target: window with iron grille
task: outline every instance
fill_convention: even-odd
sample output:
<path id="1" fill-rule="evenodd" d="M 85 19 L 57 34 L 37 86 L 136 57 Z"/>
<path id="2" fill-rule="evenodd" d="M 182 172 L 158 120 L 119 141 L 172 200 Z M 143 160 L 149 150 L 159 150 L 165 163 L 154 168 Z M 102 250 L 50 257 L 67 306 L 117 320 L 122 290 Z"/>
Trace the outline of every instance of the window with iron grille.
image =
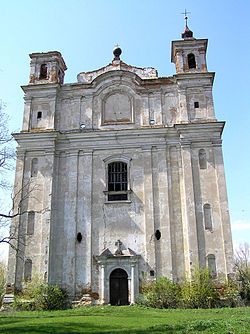
<path id="1" fill-rule="evenodd" d="M 128 188 L 127 164 L 123 162 L 119 161 L 120 162 L 113 162 L 109 164 L 108 165 L 108 201 L 116 201 L 127 200 L 128 198 L 127 192 Z"/>

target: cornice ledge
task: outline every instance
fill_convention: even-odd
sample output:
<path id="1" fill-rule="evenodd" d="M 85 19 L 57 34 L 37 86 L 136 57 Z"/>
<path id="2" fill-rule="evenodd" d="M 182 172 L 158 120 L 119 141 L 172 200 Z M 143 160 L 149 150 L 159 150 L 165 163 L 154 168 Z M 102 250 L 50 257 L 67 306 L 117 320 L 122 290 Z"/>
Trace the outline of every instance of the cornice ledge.
<path id="1" fill-rule="evenodd" d="M 26 93 L 36 91 L 50 91 L 52 90 L 57 91 L 62 86 L 58 83 L 48 83 L 44 84 L 40 84 L 22 85 L 21 87 L 25 94 Z"/>
<path id="2" fill-rule="evenodd" d="M 45 139 L 43 140 L 50 139 L 56 139 L 58 136 L 58 131 L 52 130 L 50 131 L 23 131 L 16 133 L 12 133 L 12 137 L 13 136 L 15 140 L 25 140 L 36 141 L 39 139 Z"/>
<path id="3" fill-rule="evenodd" d="M 225 125 L 225 121 L 214 121 L 212 122 L 206 122 L 178 124 L 174 124 L 174 128 L 176 129 L 178 133 L 189 133 L 195 131 L 200 131 L 198 130 L 205 131 L 203 130 L 212 131 L 220 131 L 221 134 L 223 130 Z"/>

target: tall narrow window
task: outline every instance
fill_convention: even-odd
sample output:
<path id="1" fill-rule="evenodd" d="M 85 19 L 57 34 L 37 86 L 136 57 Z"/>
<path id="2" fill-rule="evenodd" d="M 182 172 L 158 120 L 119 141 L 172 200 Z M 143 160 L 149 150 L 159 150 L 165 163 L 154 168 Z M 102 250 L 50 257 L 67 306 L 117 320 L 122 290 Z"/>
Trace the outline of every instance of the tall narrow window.
<path id="1" fill-rule="evenodd" d="M 212 230 L 212 218 L 211 209 L 211 205 L 206 203 L 205 205 L 204 203 L 203 209 L 204 213 L 204 217 L 205 229 L 208 230 Z"/>
<path id="2" fill-rule="evenodd" d="M 47 79 L 47 64 L 42 64 L 40 68 L 40 75 L 39 79 Z"/>
<path id="3" fill-rule="evenodd" d="M 36 158 L 32 159 L 31 166 L 31 177 L 36 177 L 38 173 L 38 160 L 39 159 Z"/>
<path id="4" fill-rule="evenodd" d="M 211 254 L 210 253 L 207 257 L 208 268 L 210 273 L 212 277 L 216 277 L 217 276 L 217 272 L 216 263 L 215 255 Z"/>
<path id="5" fill-rule="evenodd" d="M 29 235 L 33 235 L 34 233 L 34 227 L 35 217 L 35 213 L 34 211 L 30 211 L 31 212 L 28 212 L 27 228 L 27 234 Z"/>
<path id="6" fill-rule="evenodd" d="M 207 169 L 207 160 L 206 151 L 204 149 L 200 149 L 199 152 L 199 165 L 200 169 Z"/>
<path id="7" fill-rule="evenodd" d="M 188 57 L 188 65 L 189 69 L 197 68 L 196 67 L 195 55 L 193 53 L 189 53 L 187 59 Z"/>
<path id="8" fill-rule="evenodd" d="M 32 260 L 30 259 L 26 259 L 24 265 L 24 280 L 26 281 L 30 281 L 32 277 Z"/>
<path id="9" fill-rule="evenodd" d="M 115 162 L 113 162 L 108 165 L 108 201 L 114 201 L 127 200 L 128 196 L 127 194 L 128 186 L 127 168 L 127 164 L 123 162 L 119 161 Z"/>

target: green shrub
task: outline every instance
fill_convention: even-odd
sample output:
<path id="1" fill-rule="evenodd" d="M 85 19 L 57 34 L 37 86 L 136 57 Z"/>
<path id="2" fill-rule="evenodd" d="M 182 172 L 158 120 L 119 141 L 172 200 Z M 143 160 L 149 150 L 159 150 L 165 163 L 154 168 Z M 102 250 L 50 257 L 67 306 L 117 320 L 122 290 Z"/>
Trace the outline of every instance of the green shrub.
<path id="1" fill-rule="evenodd" d="M 215 307 L 219 299 L 219 295 L 216 289 L 213 279 L 212 279 L 208 269 L 195 269 L 194 273 L 191 281 L 187 280 L 184 281 L 181 286 L 181 295 L 180 306 L 186 308 L 208 308 Z"/>
<path id="2" fill-rule="evenodd" d="M 49 310 L 58 310 L 65 309 L 69 307 L 69 304 L 67 295 L 66 291 L 55 285 L 41 285 L 37 291 L 34 299 L 36 307 L 36 309 Z"/>
<path id="3" fill-rule="evenodd" d="M 249 306 L 250 304 L 250 245 L 247 243 L 243 243 L 245 244 L 240 245 L 238 250 L 236 250 L 235 259 L 235 270 L 236 278 L 239 283 L 239 292 L 241 297 L 245 304 L 245 305 Z"/>
<path id="4" fill-rule="evenodd" d="M 13 306 L 14 309 L 20 311 L 31 311 L 36 310 L 36 308 L 35 304 L 33 300 L 29 300 L 25 299 L 20 296 L 15 296 Z"/>
<path id="5" fill-rule="evenodd" d="M 33 275 L 32 280 L 28 281 L 23 284 L 23 288 L 21 294 L 20 294 L 23 298 L 27 300 L 34 299 L 38 292 L 40 288 L 40 287 L 44 285 L 44 282 L 42 278 L 38 275 Z"/>
<path id="6" fill-rule="evenodd" d="M 13 307 L 18 310 L 56 310 L 65 309 L 70 306 L 68 298 L 66 291 L 65 291 L 56 285 L 49 285 L 42 282 L 42 280 L 36 277 L 31 281 L 26 283 L 22 293 L 18 294 L 15 298 Z"/>
<path id="7" fill-rule="evenodd" d="M 237 277 L 240 283 L 239 288 L 240 295 L 246 304 L 246 305 L 250 305 L 250 265 L 249 267 L 245 266 L 246 267 L 241 266 L 243 267 L 237 269 Z"/>
<path id="8" fill-rule="evenodd" d="M 161 308 L 176 308 L 178 305 L 180 290 L 178 285 L 165 277 L 161 277 L 154 282 L 145 283 L 142 289 L 143 295 L 138 298 L 137 303 L 150 307 Z"/>
<path id="9" fill-rule="evenodd" d="M 217 304 L 218 307 L 235 307 L 244 306 L 243 300 L 241 298 L 239 290 L 239 287 L 236 281 L 230 279 L 227 281 L 217 282 L 215 283 L 217 291 L 219 296 L 219 300 Z"/>
<path id="10" fill-rule="evenodd" d="M 23 284 L 23 286 L 22 290 L 15 294 L 13 308 L 17 310 L 23 310 L 23 311 L 27 310 L 32 311 L 32 310 L 36 310 L 36 306 L 35 299 L 37 295 L 39 292 L 39 288 L 44 284 L 43 281 L 40 276 L 36 275 L 34 275 L 31 281 L 28 281 Z"/>
<path id="11" fill-rule="evenodd" d="M 4 296 L 5 291 L 6 277 L 6 267 L 4 263 L 0 262 L 0 306 L 2 305 L 2 301 Z"/>
<path id="12" fill-rule="evenodd" d="M 175 283 L 164 277 L 159 278 L 156 281 L 144 283 L 141 289 L 141 293 L 137 299 L 138 304 L 149 307 L 162 308 L 202 308 L 225 307 L 230 307 L 243 306 L 243 304 L 237 282 L 230 278 L 226 281 L 224 276 L 220 277 L 216 279 L 212 278 L 208 269 L 201 269 L 197 268 L 194 272 L 191 280 L 186 279 L 180 283 Z"/>

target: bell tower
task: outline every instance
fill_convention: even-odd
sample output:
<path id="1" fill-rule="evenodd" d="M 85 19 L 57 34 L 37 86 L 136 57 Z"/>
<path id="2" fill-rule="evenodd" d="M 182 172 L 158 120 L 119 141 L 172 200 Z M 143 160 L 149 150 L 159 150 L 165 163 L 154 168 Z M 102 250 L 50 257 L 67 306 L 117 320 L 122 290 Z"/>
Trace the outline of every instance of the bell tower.
<path id="1" fill-rule="evenodd" d="M 178 40 L 172 41 L 171 56 L 171 62 L 175 63 L 176 73 L 175 77 L 178 89 L 179 107 L 179 115 L 178 122 L 198 122 L 200 121 L 205 122 L 216 121 L 214 110 L 212 90 L 214 77 L 214 73 L 207 70 L 206 56 L 208 40 L 206 39 L 196 39 L 193 35 L 193 31 L 188 28 L 186 12 L 185 10 L 185 25 L 183 33 L 181 35 L 182 39 Z"/>
<path id="2" fill-rule="evenodd" d="M 31 59 L 30 66 L 30 77 L 29 84 L 40 84 L 53 83 L 57 83 L 64 84 L 64 74 L 67 69 L 66 65 L 62 56 L 60 52 L 56 51 L 52 51 L 44 53 L 33 53 L 29 55 Z"/>
<path id="3" fill-rule="evenodd" d="M 28 85 L 22 86 L 22 88 L 25 94 L 24 98 L 25 102 L 23 124 L 22 131 L 40 131 L 56 129 L 56 107 L 57 95 L 60 88 L 64 83 L 64 75 L 67 68 L 61 53 L 57 51 L 49 51 L 51 52 L 40 53 L 36 52 L 29 55 L 31 60 L 30 63 L 30 76 Z"/>
<path id="4" fill-rule="evenodd" d="M 193 37 L 193 33 L 189 28 L 187 24 L 187 15 L 185 18 L 186 22 L 185 26 L 184 31 L 181 35 L 183 40 L 173 41 L 172 40 L 171 58 L 171 62 L 175 63 L 176 69 L 176 73 L 179 74 L 183 73 L 202 72 L 207 72 L 206 57 L 207 46 L 208 40 L 206 39 L 196 39 Z"/>

